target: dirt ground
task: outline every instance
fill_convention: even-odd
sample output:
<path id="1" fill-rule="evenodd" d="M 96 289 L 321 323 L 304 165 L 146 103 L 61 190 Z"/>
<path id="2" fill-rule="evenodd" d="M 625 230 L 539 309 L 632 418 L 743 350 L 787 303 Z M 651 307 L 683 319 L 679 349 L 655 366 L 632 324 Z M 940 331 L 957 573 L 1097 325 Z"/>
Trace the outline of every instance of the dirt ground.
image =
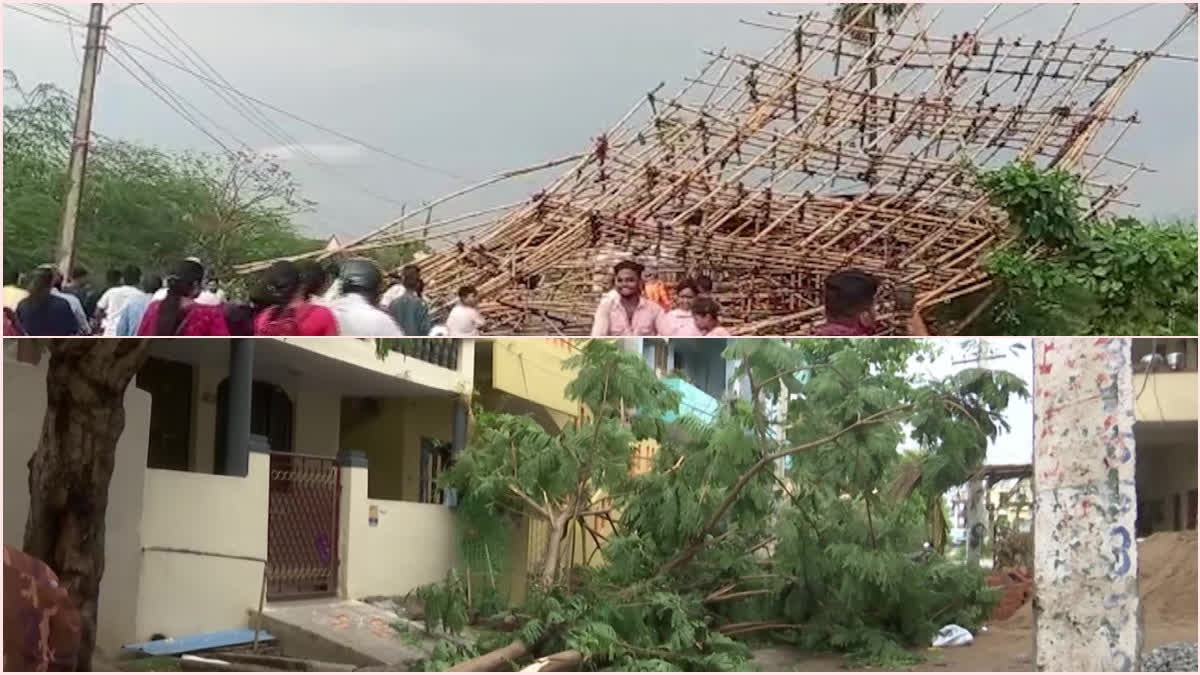
<path id="1" fill-rule="evenodd" d="M 977 636 L 974 644 L 968 647 L 924 650 L 925 661 L 909 669 L 912 672 L 952 672 L 963 671 L 1026 672 L 1037 671 L 1033 659 L 1033 639 L 1032 628 L 998 626 Z M 770 647 L 754 650 L 755 662 L 765 671 L 815 672 L 849 670 L 839 655 L 824 656 L 808 654 L 788 648 Z M 1197 622 L 1193 621 L 1171 625 L 1146 625 L 1145 645 L 1147 649 L 1177 641 L 1197 641 Z"/>
<path id="2" fill-rule="evenodd" d="M 1139 584 L 1143 602 L 1144 644 L 1146 650 L 1172 642 L 1197 640 L 1197 532 L 1158 533 L 1140 543 Z M 923 650 L 924 662 L 909 670 L 913 672 L 968 671 L 1025 672 L 1037 671 L 1033 660 L 1033 618 L 1031 606 L 1027 604 L 1008 620 L 988 627 L 988 631 L 977 634 L 973 645 L 966 647 Z M 755 661 L 764 671 L 814 672 L 848 670 L 842 658 L 835 655 L 815 655 L 784 647 L 768 647 L 754 650 Z"/>

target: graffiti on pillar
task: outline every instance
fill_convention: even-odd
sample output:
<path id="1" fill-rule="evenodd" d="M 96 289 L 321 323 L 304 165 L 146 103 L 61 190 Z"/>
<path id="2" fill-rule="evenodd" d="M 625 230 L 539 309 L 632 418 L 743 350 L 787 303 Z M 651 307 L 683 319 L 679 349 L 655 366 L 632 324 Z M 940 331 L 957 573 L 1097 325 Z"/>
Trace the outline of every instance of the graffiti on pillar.
<path id="1" fill-rule="evenodd" d="M 1113 671 L 1117 672 L 1129 672 L 1133 671 L 1133 661 L 1129 654 L 1119 649 L 1112 651 L 1112 663 L 1117 664 Z"/>
<path id="2" fill-rule="evenodd" d="M 1035 653 L 1038 670 L 1135 671 L 1139 666 L 1138 588 L 1137 583 L 1138 553 L 1133 531 L 1136 517 L 1134 415 L 1130 342 L 1126 339 L 1036 339 L 1034 392 L 1035 560 L 1036 606 L 1061 608 L 1054 612 L 1035 612 Z M 1081 657 L 1086 645 L 1089 657 Z"/>
<path id="3" fill-rule="evenodd" d="M 1114 559 L 1114 573 L 1118 576 L 1123 576 L 1130 572 L 1131 566 L 1130 547 L 1133 540 L 1128 529 L 1124 525 L 1113 527 L 1111 533 L 1117 541 L 1113 548 Z"/>

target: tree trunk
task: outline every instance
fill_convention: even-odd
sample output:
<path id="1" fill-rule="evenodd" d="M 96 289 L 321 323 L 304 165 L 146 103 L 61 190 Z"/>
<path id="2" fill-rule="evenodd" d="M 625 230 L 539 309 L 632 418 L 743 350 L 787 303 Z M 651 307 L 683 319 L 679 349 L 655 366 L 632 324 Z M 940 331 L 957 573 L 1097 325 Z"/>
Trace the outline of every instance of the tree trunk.
<path id="1" fill-rule="evenodd" d="M 494 671 L 505 668 L 508 664 L 524 657 L 529 653 L 529 647 L 523 641 L 517 640 L 505 646 L 458 664 L 450 668 L 445 672 L 483 672 Z"/>
<path id="2" fill-rule="evenodd" d="M 555 584 L 560 560 L 562 532 L 565 526 L 565 515 L 561 515 L 550 518 L 546 546 L 541 563 L 542 567 L 540 577 L 543 587 L 550 588 Z"/>
<path id="3" fill-rule="evenodd" d="M 77 670 L 91 670 L 96 633 L 99 586 L 104 570 L 105 517 L 108 491 L 114 465 L 116 445 L 125 425 L 124 396 L 127 386 L 147 357 L 149 342 L 143 339 L 81 339 L 48 340 L 47 402 L 41 438 L 29 462 L 30 508 L 24 536 L 24 552 L 45 561 L 54 571 L 81 615 L 82 631 Z"/>
<path id="4" fill-rule="evenodd" d="M 520 670 L 520 672 L 559 672 L 577 670 L 583 659 L 582 653 L 576 650 L 567 650 L 540 658 Z"/>

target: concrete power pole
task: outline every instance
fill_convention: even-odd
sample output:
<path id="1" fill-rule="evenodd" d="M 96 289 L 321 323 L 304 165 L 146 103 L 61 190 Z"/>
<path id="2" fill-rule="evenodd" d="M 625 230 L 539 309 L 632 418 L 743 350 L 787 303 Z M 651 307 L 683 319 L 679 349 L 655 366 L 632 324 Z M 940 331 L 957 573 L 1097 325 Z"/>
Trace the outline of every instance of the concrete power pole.
<path id="1" fill-rule="evenodd" d="M 64 279 L 69 279 L 74 266 L 76 229 L 90 139 L 90 128 L 103 21 L 103 3 L 92 3 L 90 12 L 82 71 L 68 171 L 69 185 L 64 201 L 60 227 L 60 240 L 58 250 L 58 265 Z"/>
<path id="2" fill-rule="evenodd" d="M 1140 670 L 1142 643 L 1141 607 L 1138 584 L 1138 549 L 1135 525 L 1137 515 L 1135 478 L 1134 395 L 1130 340 L 1125 338 L 1034 338 L 1034 422 L 1034 658 L 1037 671 L 1088 671 L 1127 672 Z"/>
<path id="3" fill-rule="evenodd" d="M 966 509 L 967 544 L 966 549 L 967 565 L 974 567 L 979 567 L 983 545 L 987 534 L 990 530 L 987 489 L 983 477 L 975 476 L 970 479 L 968 486 Z M 982 368 L 986 361 L 994 360 L 1002 357 L 989 353 L 987 343 L 981 338 L 976 346 L 976 353 L 973 359 L 965 359 L 952 362 L 954 366 L 971 363 L 978 368 Z"/>

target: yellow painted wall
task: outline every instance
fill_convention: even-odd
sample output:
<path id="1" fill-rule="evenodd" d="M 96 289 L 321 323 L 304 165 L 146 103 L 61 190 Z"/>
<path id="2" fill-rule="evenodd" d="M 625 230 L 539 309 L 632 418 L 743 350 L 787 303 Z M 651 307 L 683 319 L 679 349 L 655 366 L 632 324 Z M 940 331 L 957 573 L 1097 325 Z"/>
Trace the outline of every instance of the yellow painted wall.
<path id="1" fill-rule="evenodd" d="M 151 469 L 146 470 L 141 527 L 142 546 L 146 549 L 142 555 L 135 633 L 142 641 L 154 633 L 176 636 L 247 626 L 247 611 L 258 604 L 265 565 L 261 562 L 198 554 L 211 553 L 265 559 L 267 555 L 269 457 L 262 453 L 250 453 L 248 474 L 245 478 Z M 153 548 L 187 549 L 196 553 L 157 550 Z"/>
<path id="2" fill-rule="evenodd" d="M 375 595 L 397 596 L 405 594 L 421 586 L 444 580 L 447 572 L 458 564 L 458 544 L 453 512 L 446 506 L 403 501 L 368 499 L 368 508 L 375 505 L 378 515 L 378 525 L 372 526 L 363 522 L 363 534 L 366 544 L 366 558 L 358 568 L 362 580 L 355 584 L 367 592 L 360 597 Z"/>
<path id="3" fill-rule="evenodd" d="M 452 433 L 453 399 L 448 396 L 383 399 L 378 416 L 342 433 L 340 443 L 342 448 L 360 450 L 367 454 L 369 470 L 369 495 L 374 499 L 418 501 L 420 494 L 420 450 L 422 436 L 449 443 Z"/>
<path id="4" fill-rule="evenodd" d="M 330 457 L 335 457 L 340 449 L 340 393 L 321 389 L 319 382 L 305 381 L 301 383 L 273 383 L 282 387 L 291 400 L 293 407 L 293 451 L 302 454 Z M 228 375 L 227 369 L 201 366 L 194 366 L 191 462 L 188 467 L 194 471 L 211 473 L 215 466 L 215 447 L 217 428 L 217 394 L 220 384 Z"/>
<path id="5" fill-rule="evenodd" d="M 293 440 L 295 452 L 326 457 L 336 457 L 341 448 L 340 437 L 341 393 L 321 390 L 314 387 L 302 388 L 284 386 L 292 401 L 295 418 Z"/>
<path id="6" fill-rule="evenodd" d="M 1139 422 L 1160 422 L 1193 421 L 1197 420 L 1197 372 L 1158 372 L 1148 375 L 1135 373 L 1133 379 L 1133 390 L 1136 396 L 1135 419 Z"/>
<path id="7" fill-rule="evenodd" d="M 565 387 L 575 378 L 575 370 L 564 369 L 563 362 L 574 354 L 573 348 L 567 340 L 546 338 L 538 339 L 496 339 L 493 344 L 493 363 L 492 384 L 494 388 L 558 412 L 573 416 L 579 415 L 579 407 L 575 402 L 568 400 L 564 394 Z"/>
<path id="8" fill-rule="evenodd" d="M 421 385 L 449 392 L 468 393 L 473 389 L 475 340 L 465 339 L 460 341 L 460 351 L 457 370 L 451 370 L 411 357 L 396 353 L 390 354 L 383 359 L 377 357 L 374 339 L 343 338 L 339 339 L 279 338 L 284 342 L 360 367 L 400 377 Z"/>

